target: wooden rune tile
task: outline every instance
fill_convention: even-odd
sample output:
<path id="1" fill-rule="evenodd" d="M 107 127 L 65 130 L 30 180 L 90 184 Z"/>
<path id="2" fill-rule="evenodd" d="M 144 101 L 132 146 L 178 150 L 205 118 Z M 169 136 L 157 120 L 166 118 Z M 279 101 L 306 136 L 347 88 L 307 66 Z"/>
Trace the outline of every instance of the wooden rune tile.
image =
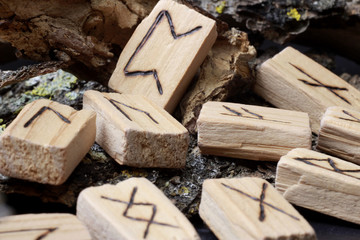
<path id="1" fill-rule="evenodd" d="M 26 105 L 13 122 L 8 126 L 0 137 L 0 173 L 7 176 L 17 178 L 48 184 L 58 185 L 63 183 L 69 176 L 89 150 L 95 141 L 96 121 L 96 116 L 95 112 L 87 110 L 78 111 L 68 106 L 50 100 L 42 99 Z"/>
<path id="2" fill-rule="evenodd" d="M 277 167 L 276 182 L 276 189 L 281 192 L 286 199 L 293 204 L 329 215 L 341 219 L 355 223 L 360 224 L 360 166 L 341 159 L 337 158 L 311 150 L 298 148 L 291 151 L 280 159 Z"/>
<path id="3" fill-rule="evenodd" d="M 61 214 L 57 213 L 53 214 L 31 214 L 17 215 L 0 218 L 0 240 L 7 240 L 56 240 L 74 239 L 78 240 L 91 240 L 91 236 L 85 226 L 77 219 L 75 215 L 69 214 Z"/>
<path id="4" fill-rule="evenodd" d="M 254 89 L 256 93 L 277 107 L 285 109 L 302 111 L 309 113 L 312 131 L 318 133 L 320 126 L 320 121 L 322 116 L 328 107 L 333 106 L 340 106 L 356 110 L 360 110 L 360 92 L 348 83 L 322 66 L 293 48 L 288 47 L 281 52 L 265 62 L 257 69 L 257 79 Z"/>
<path id="5" fill-rule="evenodd" d="M 97 124 L 96 142 L 111 156 L 120 164 L 130 166 L 143 167 L 181 168 L 185 166 L 189 139 L 188 131 L 166 111 L 144 97 L 139 95 L 130 95 L 114 93 L 101 93 L 93 90 L 85 92 L 83 103 L 85 109 L 91 109 L 97 112 Z"/>
<path id="6" fill-rule="evenodd" d="M 307 222 L 280 194 L 265 180 L 259 178 L 243 177 L 245 178 L 221 179 L 209 179 L 204 181 L 199 212 L 200 216 L 213 232 L 219 239 L 303 239 L 316 239 L 315 232 Z"/>
<path id="7" fill-rule="evenodd" d="M 203 105 L 197 122 L 198 134 L 198 144 L 202 154 L 208 154 L 254 160 L 263 160 L 278 161 L 280 157 L 292 149 L 298 147 L 311 148 L 311 132 L 308 114 L 306 113 L 279 109 L 240 104 L 221 102 L 208 102 Z"/>
<path id="8" fill-rule="evenodd" d="M 137 94 L 145 96 L 166 110 L 171 113 L 177 105 L 197 70 L 211 48 L 215 41 L 217 36 L 215 21 L 202 15 L 194 10 L 187 7 L 172 0 L 160 0 L 149 15 L 139 25 L 123 50 L 118 61 L 116 68 L 109 82 L 109 87 L 120 93 Z"/>
<path id="9" fill-rule="evenodd" d="M 355 163 L 360 164 L 360 112 L 345 108 L 341 107 L 329 107 L 326 111 L 321 121 L 319 136 L 317 145 L 317 149 L 324 152 Z"/>
<path id="10" fill-rule="evenodd" d="M 157 240 L 164 239 L 200 239 L 195 229 L 188 220 L 155 185 L 145 178 L 132 178 L 114 185 L 108 184 L 96 187 L 90 187 L 82 191 L 79 196 L 77 204 L 77 216 L 88 228 L 93 239 L 105 240 L 110 239 L 121 239 L 125 240 L 144 239 L 153 239 Z"/>

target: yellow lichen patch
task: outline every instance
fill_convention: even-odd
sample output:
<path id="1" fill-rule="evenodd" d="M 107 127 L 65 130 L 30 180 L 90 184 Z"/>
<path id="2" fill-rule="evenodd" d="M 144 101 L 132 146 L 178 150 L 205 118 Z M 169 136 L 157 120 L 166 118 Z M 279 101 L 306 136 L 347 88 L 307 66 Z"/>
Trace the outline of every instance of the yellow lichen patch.
<path id="1" fill-rule="evenodd" d="M 1 123 L 0 128 L 0 134 L 2 134 L 2 133 L 5 129 L 6 128 L 6 124 L 1 124 L 3 123 L 3 119 L 0 119 L 0 125 Z"/>
<path id="2" fill-rule="evenodd" d="M 301 17 L 301 16 L 297 10 L 296 8 L 292 8 L 288 13 L 287 11 L 287 16 L 289 16 L 291 18 L 296 19 L 294 20 L 299 21 Z"/>
<path id="3" fill-rule="evenodd" d="M 226 6 L 226 1 L 221 1 L 219 5 L 217 5 L 215 9 L 217 13 L 222 14 Z"/>
<path id="4" fill-rule="evenodd" d="M 188 188 L 184 186 L 182 186 L 179 190 L 179 195 L 186 195 L 190 193 L 188 192 L 190 192 Z"/>

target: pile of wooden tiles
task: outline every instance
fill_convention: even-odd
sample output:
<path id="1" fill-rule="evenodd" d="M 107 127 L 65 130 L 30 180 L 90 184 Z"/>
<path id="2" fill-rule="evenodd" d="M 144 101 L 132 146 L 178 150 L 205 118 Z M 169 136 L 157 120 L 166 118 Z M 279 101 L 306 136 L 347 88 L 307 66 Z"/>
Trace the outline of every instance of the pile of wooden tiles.
<path id="1" fill-rule="evenodd" d="M 359 195 L 360 167 L 353 163 L 360 164 L 360 111 L 360 92 L 318 64 L 292 48 L 287 48 L 258 67 L 255 92 L 279 109 L 224 102 L 207 102 L 203 107 L 197 122 L 198 136 L 198 145 L 202 153 L 251 160 L 278 161 L 275 186 L 259 178 L 209 179 L 204 182 L 199 210 L 200 216 L 219 239 L 316 239 L 314 230 L 289 202 L 345 220 L 360 224 L 360 206 Z M 139 25 L 120 56 L 117 66 L 109 82 L 109 87 L 119 93 L 103 93 L 89 90 L 84 94 L 83 105 L 84 110 L 77 111 L 68 106 L 44 99 L 33 102 L 26 106 L 0 137 L 0 173 L 12 177 L 48 184 L 58 185 L 64 183 L 95 141 L 119 164 L 140 167 L 181 168 L 185 166 L 189 141 L 188 131 L 170 115 L 180 100 L 201 63 L 217 37 L 215 21 L 210 19 L 183 5 L 171 0 L 160 0 L 148 17 Z M 32 214 L 7 217 L 0 219 L 0 239 L 27 238 L 36 239 L 201 239 L 189 221 L 157 187 L 145 178 L 132 178 L 114 185 L 108 184 L 84 189 L 78 197 L 76 216 L 68 214 Z M 311 150 L 312 132 L 319 134 L 317 149 L 346 160 L 341 159 Z"/>

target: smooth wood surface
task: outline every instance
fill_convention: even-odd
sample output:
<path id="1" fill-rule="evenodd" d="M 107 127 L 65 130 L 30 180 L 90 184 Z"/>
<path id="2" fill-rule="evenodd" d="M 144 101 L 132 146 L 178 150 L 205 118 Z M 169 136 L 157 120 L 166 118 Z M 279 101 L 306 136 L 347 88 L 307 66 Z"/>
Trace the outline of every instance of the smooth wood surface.
<path id="1" fill-rule="evenodd" d="M 217 35 L 215 21 L 202 15 L 194 10 L 187 7 L 172 0 L 160 0 L 148 17 L 144 19 L 136 29 L 134 33 L 122 52 L 119 59 L 115 70 L 109 81 L 110 88 L 122 93 L 139 94 L 147 97 L 166 110 L 171 113 L 175 108 L 180 100 L 197 70 L 215 41 Z M 154 71 L 157 75 L 158 83 L 155 79 Z"/>
<path id="2" fill-rule="evenodd" d="M 360 166 L 331 156 L 307 149 L 294 149 L 286 155 L 282 157 L 277 166 L 276 183 L 276 189 L 281 192 L 288 201 L 299 206 L 303 207 L 345 220 L 355 223 L 360 224 Z"/>
<path id="3" fill-rule="evenodd" d="M 43 183 L 57 185 L 61 184 L 66 180 L 94 143 L 96 131 L 96 116 L 95 112 L 87 110 L 78 111 L 68 106 L 52 101 L 45 99 L 41 99 L 26 105 L 13 122 L 8 126 L 0 137 L 0 173 L 12 177 Z"/>
<path id="4" fill-rule="evenodd" d="M 207 154 L 255 160 L 263 160 L 278 161 L 280 157 L 292 149 L 298 147 L 311 148 L 311 132 L 308 114 L 307 113 L 264 107 L 223 102 L 208 102 L 204 104 L 197 122 L 198 134 L 198 144 L 202 154 Z"/>
<path id="5" fill-rule="evenodd" d="M 317 145 L 317 149 L 324 152 L 338 157 L 355 163 L 360 165 L 360 112 L 345 108 L 341 107 L 329 107 L 326 111 L 321 121 L 321 126 Z"/>
<path id="6" fill-rule="evenodd" d="M 340 106 L 348 108 L 360 110 L 360 92 L 342 79 L 311 59 L 291 47 L 288 47 L 281 52 L 265 62 L 257 69 L 257 79 L 254 89 L 256 93 L 277 107 L 285 109 L 301 111 L 309 113 L 311 123 L 312 131 L 318 133 L 320 126 L 320 121 L 322 116 L 328 107 L 333 106 Z"/>
<path id="7" fill-rule="evenodd" d="M 0 218 L 0 240 L 7 240 L 56 240 L 74 239 L 78 240 L 91 240 L 91 236 L 85 226 L 77 219 L 75 215 L 69 214 L 58 214 L 60 213 L 48 214 L 31 214 L 17 215 Z"/>
<path id="8" fill-rule="evenodd" d="M 137 95 L 130 95 L 114 93 L 101 93 L 93 90 L 85 92 L 84 96 L 83 105 L 85 109 L 91 109 L 97 112 L 97 124 L 96 142 L 111 156 L 120 164 L 139 167 L 150 167 L 179 168 L 185 166 L 189 140 L 188 131 L 166 111 L 144 97 Z"/>
<path id="9" fill-rule="evenodd" d="M 91 187 L 84 190 L 80 193 L 77 204 L 77 215 L 82 222 L 87 226 L 94 240 L 127 239 L 131 240 L 138 239 L 152 239 L 156 240 L 165 239 L 200 239 L 195 229 L 188 220 L 171 202 L 158 188 L 145 178 L 132 178 L 114 185 L 108 184 L 96 187 Z"/>
<path id="10" fill-rule="evenodd" d="M 200 207 L 199 212 L 201 217 L 219 239 L 316 239 L 314 231 L 304 218 L 274 189 L 270 183 L 263 179 L 246 177 L 244 178 L 222 179 L 214 179 L 204 180 Z"/>

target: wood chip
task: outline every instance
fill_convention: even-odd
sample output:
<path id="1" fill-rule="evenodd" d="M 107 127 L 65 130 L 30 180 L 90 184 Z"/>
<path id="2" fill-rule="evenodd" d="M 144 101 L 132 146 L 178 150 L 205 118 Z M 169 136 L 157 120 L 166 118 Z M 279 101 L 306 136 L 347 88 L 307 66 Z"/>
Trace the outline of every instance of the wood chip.
<path id="1" fill-rule="evenodd" d="M 142 21 L 123 50 L 120 57 L 115 70 L 109 82 L 109 87 L 119 92 L 144 95 L 171 113 L 181 99 L 194 75 L 216 39 L 217 34 L 215 21 L 202 15 L 195 11 L 183 5 L 171 0 L 161 0 L 154 8 L 150 15 Z"/>
<path id="2" fill-rule="evenodd" d="M 244 177 L 246 178 L 222 179 L 218 179 L 204 180 L 203 188 L 199 212 L 201 217 L 219 239 L 316 239 L 314 231 L 304 218 L 265 180 L 257 178 Z"/>
<path id="3" fill-rule="evenodd" d="M 355 223 L 360 224 L 360 200 L 360 166 L 337 158 L 310 150 L 297 148 L 291 151 L 286 155 L 282 157 L 277 166 L 276 185 L 276 189 L 281 192 L 288 201 L 294 204 L 341 219 Z"/>
<path id="4" fill-rule="evenodd" d="M 272 108 L 222 102 L 208 102 L 204 104 L 197 122 L 198 132 L 198 144 L 202 154 L 207 154 L 255 160 L 263 160 L 278 161 L 280 157 L 292 149 L 298 147 L 311 148 L 311 131 L 309 122 L 309 118 L 307 113 L 284 110 Z"/>
<path id="5" fill-rule="evenodd" d="M 317 145 L 317 149 L 324 152 L 338 157 L 355 163 L 360 164 L 360 112 L 345 108 L 341 107 L 329 107 L 325 113 L 321 121 L 321 126 Z"/>
<path id="6" fill-rule="evenodd" d="M 181 168 L 185 166 L 189 139 L 188 131 L 166 111 L 144 97 L 137 95 L 130 95 L 114 93 L 101 93 L 93 90 L 85 92 L 83 103 L 85 109 L 91 109 L 97 112 L 97 127 L 96 142 L 111 156 L 120 164 L 130 166 L 145 167 Z"/>
<path id="7" fill-rule="evenodd" d="M 158 240 L 163 239 L 200 239 L 195 229 L 188 220 L 171 202 L 158 188 L 145 178 L 132 178 L 112 186 L 108 184 L 101 186 L 88 188 L 82 191 L 79 196 L 77 206 L 77 215 L 82 222 L 87 226 L 93 239 L 105 240 L 108 239 L 154 239 Z"/>
<path id="8" fill-rule="evenodd" d="M 8 126 L 0 137 L 0 173 L 10 177 L 18 178 L 43 183 L 57 185 L 62 184 L 69 176 L 89 150 L 95 141 L 96 121 L 96 116 L 95 112 L 86 110 L 82 111 L 77 111 L 70 107 L 50 100 L 42 99 L 33 102 L 25 106 L 14 121 Z"/>
<path id="9" fill-rule="evenodd" d="M 20 240 L 27 239 L 38 240 L 42 239 L 51 240 L 63 240 L 67 239 L 86 240 L 91 240 L 91 236 L 86 228 L 74 215 L 54 213 L 55 214 L 31 214 L 17 215 L 0 218 L 0 239 L 5 240 Z"/>
<path id="10" fill-rule="evenodd" d="M 281 52 L 265 62 L 257 69 L 257 80 L 254 88 L 256 93 L 277 107 L 287 109 L 308 112 L 310 117 L 312 131 L 318 133 L 320 126 L 320 121 L 322 116 L 328 107 L 333 106 L 340 106 L 360 110 L 360 92 L 342 79 L 311 59 L 291 47 L 288 47 Z"/>

